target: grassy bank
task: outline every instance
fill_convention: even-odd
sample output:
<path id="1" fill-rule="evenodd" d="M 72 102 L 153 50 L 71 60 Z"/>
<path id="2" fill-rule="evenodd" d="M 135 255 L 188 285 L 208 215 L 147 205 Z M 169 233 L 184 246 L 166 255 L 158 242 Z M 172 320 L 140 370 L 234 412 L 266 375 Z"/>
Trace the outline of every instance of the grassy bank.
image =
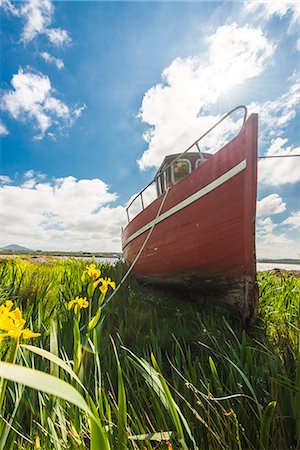
<path id="1" fill-rule="evenodd" d="M 124 271 L 123 264 L 97 266 L 92 272 L 83 260 L 51 261 L 40 264 L 18 260 L 3 260 L 0 265 L 0 304 L 9 312 L 7 301 L 13 301 L 10 311 L 20 308 L 26 323 L 21 326 L 41 335 L 29 340 L 25 339 L 29 333 L 2 338 L 1 358 L 2 390 L 0 397 L 0 449 L 66 449 L 126 449 L 286 449 L 299 448 L 300 412 L 300 347 L 299 342 L 300 278 L 283 274 L 259 273 L 260 303 L 259 317 L 255 326 L 245 330 L 238 319 L 208 306 L 192 303 L 187 296 L 178 298 L 163 291 L 142 287 L 132 281 L 118 291 L 112 301 L 102 308 L 115 286 L 106 277 L 118 283 Z M 76 296 L 88 303 L 72 303 Z M 47 373 L 56 378 L 45 378 Z M 12 381 L 22 381 L 26 386 Z"/>

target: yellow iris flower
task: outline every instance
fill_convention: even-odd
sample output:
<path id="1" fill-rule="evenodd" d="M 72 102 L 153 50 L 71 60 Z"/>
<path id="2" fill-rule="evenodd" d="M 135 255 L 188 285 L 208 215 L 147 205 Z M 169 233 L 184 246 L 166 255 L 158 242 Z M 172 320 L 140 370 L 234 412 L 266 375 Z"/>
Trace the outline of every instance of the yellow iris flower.
<path id="1" fill-rule="evenodd" d="M 14 303 L 10 300 L 9 300 L 5 302 L 5 305 L 0 305 L 0 315 L 1 315 L 3 311 L 8 310 L 8 312 L 11 308 L 13 304 Z"/>
<path id="2" fill-rule="evenodd" d="M 81 278 L 82 282 L 86 281 L 85 280 L 85 276 L 87 273 L 89 277 L 95 280 L 96 280 L 100 277 L 101 273 L 101 270 L 97 268 L 95 264 L 89 264 L 91 265 L 87 266 L 86 267 L 87 270 L 84 271 Z"/>
<path id="3" fill-rule="evenodd" d="M 113 290 L 114 289 L 116 288 L 116 285 L 114 281 L 111 281 L 111 278 L 100 278 L 95 282 L 93 284 L 94 289 L 97 287 L 100 282 L 102 283 L 99 289 L 103 295 L 106 295 L 108 288 L 108 286 L 111 286 Z"/>
<path id="4" fill-rule="evenodd" d="M 36 333 L 32 331 L 28 328 L 24 329 L 25 321 L 22 316 L 22 313 L 19 308 L 12 310 L 13 302 L 9 300 L 5 304 L 0 306 L 0 330 L 6 332 L 0 334 L 0 338 L 7 337 L 5 336 L 11 337 L 17 340 L 21 337 L 28 339 L 40 336 L 40 333 Z"/>
<path id="5" fill-rule="evenodd" d="M 86 298 L 79 297 L 77 296 L 74 300 L 70 301 L 67 306 L 69 310 L 73 307 L 74 307 L 74 311 L 76 315 L 81 308 L 87 308 L 89 304 L 89 303 Z"/>

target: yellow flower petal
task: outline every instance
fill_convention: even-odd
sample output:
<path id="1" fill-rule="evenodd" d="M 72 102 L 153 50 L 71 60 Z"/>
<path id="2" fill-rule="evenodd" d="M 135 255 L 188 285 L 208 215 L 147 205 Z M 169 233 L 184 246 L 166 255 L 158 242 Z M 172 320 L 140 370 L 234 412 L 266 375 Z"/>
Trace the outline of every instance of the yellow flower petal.
<path id="1" fill-rule="evenodd" d="M 6 311 L 10 311 L 11 307 L 13 306 L 13 302 L 11 300 L 7 300 L 5 303 L 5 305 L 0 305 L 0 314 L 1 314 Z"/>
<path id="2" fill-rule="evenodd" d="M 115 291 L 116 285 L 116 283 L 109 278 L 108 279 L 108 283 Z"/>
<path id="3" fill-rule="evenodd" d="M 9 314 L 15 322 L 19 324 L 23 322 L 24 324 L 25 322 L 26 321 L 22 318 L 22 314 L 19 308 L 14 309 L 16 310 L 10 312 Z"/>
<path id="4" fill-rule="evenodd" d="M 78 296 L 76 298 L 68 303 L 68 307 L 69 311 L 74 305 L 74 310 L 75 314 L 82 308 L 87 308 L 89 304 L 86 298 L 87 297 L 83 298 Z"/>
<path id="5" fill-rule="evenodd" d="M 94 264 L 89 264 L 91 265 L 87 266 L 87 272 L 90 278 L 94 279 L 95 280 L 100 277 L 101 273 L 101 270 L 96 268 L 96 265 Z"/>
<path id="6" fill-rule="evenodd" d="M 9 311 L 13 305 L 13 302 L 11 300 L 7 300 L 9 301 L 6 301 L 5 305 L 5 309 L 6 307 Z"/>
<path id="7" fill-rule="evenodd" d="M 7 301 L 5 307 L 0 309 L 0 330 L 7 332 L 0 334 L 0 339 L 3 339 L 5 337 L 10 337 L 16 340 L 23 335 L 24 338 L 27 339 L 34 337 L 40 336 L 40 333 L 35 333 L 28 329 L 23 329 L 25 323 L 25 319 L 23 319 L 21 310 L 18 308 L 12 311 L 10 310 L 13 304 L 11 301 Z"/>
<path id="8" fill-rule="evenodd" d="M 10 333 L 3 333 L 1 334 L 0 335 L 0 340 L 5 337 L 10 335 L 8 334 Z"/>
<path id="9" fill-rule="evenodd" d="M 100 288 L 101 293 L 104 295 L 106 295 L 108 289 L 107 284 L 102 284 L 102 286 Z"/>
<path id="10" fill-rule="evenodd" d="M 81 306 L 83 308 L 87 308 L 89 304 L 89 302 L 85 299 L 83 299 Z"/>
<path id="11" fill-rule="evenodd" d="M 102 283 L 102 280 L 104 279 L 100 278 L 93 283 L 93 288 L 96 289 L 96 288 L 101 281 Z"/>
<path id="12" fill-rule="evenodd" d="M 22 336 L 24 339 L 28 339 L 37 337 L 41 335 L 40 333 L 36 333 L 31 331 L 31 330 L 27 328 L 22 331 Z"/>
<path id="13" fill-rule="evenodd" d="M 114 281 L 111 281 L 111 278 L 104 278 L 106 279 L 101 278 L 102 286 L 101 284 L 100 290 L 103 295 L 106 295 L 108 288 L 108 286 L 111 286 L 114 290 L 116 286 L 116 285 Z"/>
<path id="14" fill-rule="evenodd" d="M 72 300 L 68 303 L 67 307 L 69 311 L 73 306 L 75 302 L 76 304 L 76 300 Z"/>

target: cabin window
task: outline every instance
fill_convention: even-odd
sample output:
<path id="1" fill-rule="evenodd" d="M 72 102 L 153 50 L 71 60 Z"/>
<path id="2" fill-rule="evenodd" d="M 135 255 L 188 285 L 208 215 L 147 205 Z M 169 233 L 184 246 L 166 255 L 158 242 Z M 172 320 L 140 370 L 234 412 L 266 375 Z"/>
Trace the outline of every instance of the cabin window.
<path id="1" fill-rule="evenodd" d="M 161 176 L 162 189 L 162 193 L 164 193 L 166 191 L 167 187 L 167 172 L 168 171 L 164 170 Z"/>
<path id="2" fill-rule="evenodd" d="M 187 159 L 179 159 L 173 163 L 172 166 L 172 180 L 173 184 L 175 184 L 188 174 L 191 173 L 191 162 Z"/>
<path id="3" fill-rule="evenodd" d="M 162 195 L 162 190 L 161 181 L 161 177 L 159 177 L 158 180 L 157 186 L 157 190 L 158 196 Z"/>
<path id="4" fill-rule="evenodd" d="M 162 193 L 161 184 L 161 178 L 160 176 L 156 178 L 156 186 L 157 194 L 158 198 Z"/>
<path id="5" fill-rule="evenodd" d="M 159 196 L 163 194 L 166 190 L 167 186 L 167 173 L 164 166 L 162 169 L 161 174 L 157 179 L 156 184 L 157 182 L 157 195 Z"/>

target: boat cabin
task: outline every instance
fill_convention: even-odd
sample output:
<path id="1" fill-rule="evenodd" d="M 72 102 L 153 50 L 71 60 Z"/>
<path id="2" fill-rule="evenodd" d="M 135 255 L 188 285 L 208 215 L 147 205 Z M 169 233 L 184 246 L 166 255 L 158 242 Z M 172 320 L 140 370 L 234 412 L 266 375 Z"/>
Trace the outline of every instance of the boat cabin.
<path id="1" fill-rule="evenodd" d="M 195 170 L 208 159 L 213 155 L 209 153 L 191 152 L 190 153 L 180 154 L 175 154 L 166 156 L 161 165 L 155 177 L 156 184 L 157 196 L 161 195 L 165 192 L 167 188 L 179 182 L 183 178 Z"/>

